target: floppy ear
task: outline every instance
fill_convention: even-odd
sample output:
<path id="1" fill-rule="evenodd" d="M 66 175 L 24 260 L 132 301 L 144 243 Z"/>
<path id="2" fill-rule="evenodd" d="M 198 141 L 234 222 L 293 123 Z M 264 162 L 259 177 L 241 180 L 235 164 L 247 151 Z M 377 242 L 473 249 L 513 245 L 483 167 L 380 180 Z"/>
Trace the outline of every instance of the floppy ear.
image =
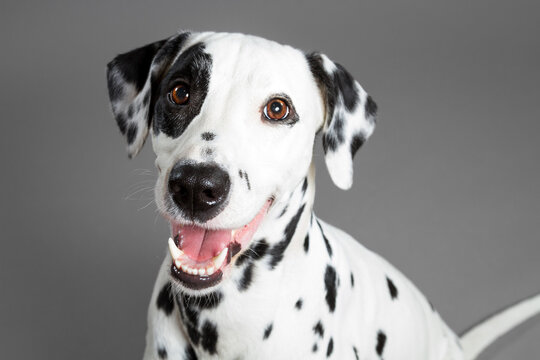
<path id="1" fill-rule="evenodd" d="M 318 53 L 311 53 L 306 56 L 311 70 L 321 90 L 325 104 L 325 116 L 322 134 L 323 148 L 325 155 L 325 161 L 333 182 L 340 188 L 346 190 L 351 187 L 353 180 L 353 158 L 357 151 L 374 131 L 377 105 L 354 78 L 339 64 L 332 62 L 326 55 Z"/>
<path id="2" fill-rule="evenodd" d="M 122 134 L 126 137 L 128 145 L 127 150 L 130 158 L 136 155 L 142 147 L 147 137 L 152 115 L 152 96 L 155 91 L 164 72 L 189 34 L 181 33 L 170 38 L 158 41 L 117 56 L 107 65 L 107 85 L 113 114 Z"/>

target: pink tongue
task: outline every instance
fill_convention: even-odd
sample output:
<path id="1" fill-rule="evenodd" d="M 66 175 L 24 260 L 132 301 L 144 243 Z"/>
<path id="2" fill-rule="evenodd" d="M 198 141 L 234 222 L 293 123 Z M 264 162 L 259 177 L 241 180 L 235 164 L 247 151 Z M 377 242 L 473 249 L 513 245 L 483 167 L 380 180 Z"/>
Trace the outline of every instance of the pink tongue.
<path id="1" fill-rule="evenodd" d="M 181 235 L 179 247 L 190 259 L 200 262 L 203 262 L 208 260 L 220 253 L 231 241 L 231 230 L 209 230 L 195 226 L 183 226 L 180 232 Z"/>

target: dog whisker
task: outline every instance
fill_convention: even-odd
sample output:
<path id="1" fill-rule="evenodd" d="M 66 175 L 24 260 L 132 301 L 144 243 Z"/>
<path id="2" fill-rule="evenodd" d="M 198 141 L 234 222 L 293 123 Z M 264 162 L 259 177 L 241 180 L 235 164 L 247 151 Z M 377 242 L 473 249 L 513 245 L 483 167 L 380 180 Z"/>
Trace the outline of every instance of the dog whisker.
<path id="1" fill-rule="evenodd" d="M 147 204 L 142 207 L 138 209 L 139 211 L 143 210 L 153 203 L 155 203 L 155 200 L 152 198 Z"/>

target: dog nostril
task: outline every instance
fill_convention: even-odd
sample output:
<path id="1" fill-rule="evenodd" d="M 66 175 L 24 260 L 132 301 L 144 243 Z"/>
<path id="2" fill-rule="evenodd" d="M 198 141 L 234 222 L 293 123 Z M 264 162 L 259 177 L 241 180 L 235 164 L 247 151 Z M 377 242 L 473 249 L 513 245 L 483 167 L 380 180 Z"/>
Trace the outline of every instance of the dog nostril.
<path id="1" fill-rule="evenodd" d="M 202 191 L 201 196 L 201 200 L 209 202 L 217 200 L 215 199 L 217 198 L 212 190 L 213 189 L 206 189 Z"/>

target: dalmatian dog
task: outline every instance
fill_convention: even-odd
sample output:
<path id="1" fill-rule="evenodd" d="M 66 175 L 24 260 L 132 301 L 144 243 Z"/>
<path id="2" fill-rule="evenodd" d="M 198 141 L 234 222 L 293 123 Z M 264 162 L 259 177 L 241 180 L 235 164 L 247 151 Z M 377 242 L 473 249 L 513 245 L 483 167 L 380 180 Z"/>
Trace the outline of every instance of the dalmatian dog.
<path id="1" fill-rule="evenodd" d="M 151 299 L 144 359 L 238 359 L 473 360 L 490 342 L 515 325 L 540 311 L 540 297 L 529 299 L 485 322 L 459 338 L 445 323 L 417 288 L 400 271 L 340 230 L 317 218 L 313 212 L 315 177 L 312 155 L 316 135 L 321 133 L 326 163 L 332 179 L 339 188 L 350 189 L 353 178 L 353 157 L 374 131 L 377 105 L 345 68 L 321 53 L 309 53 L 257 37 L 241 34 L 182 32 L 118 56 L 108 64 L 107 79 L 113 114 L 121 131 L 127 140 L 129 157 L 136 155 L 150 132 L 159 175 L 154 193 L 158 209 L 170 223 L 169 250 L 160 269 Z"/>

